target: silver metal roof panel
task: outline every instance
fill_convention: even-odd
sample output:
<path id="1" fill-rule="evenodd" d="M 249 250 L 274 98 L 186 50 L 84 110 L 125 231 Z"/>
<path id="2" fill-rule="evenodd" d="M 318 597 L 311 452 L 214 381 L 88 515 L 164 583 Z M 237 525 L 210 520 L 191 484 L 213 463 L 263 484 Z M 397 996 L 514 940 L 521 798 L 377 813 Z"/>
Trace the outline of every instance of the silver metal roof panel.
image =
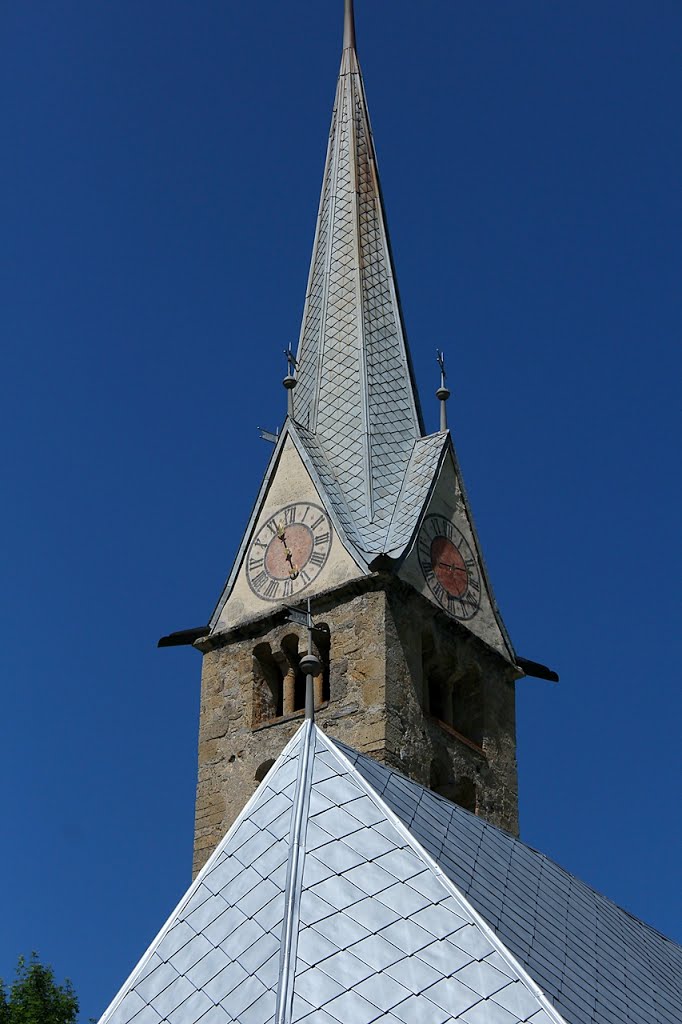
<path id="1" fill-rule="evenodd" d="M 333 113 L 299 347 L 294 409 L 296 423 L 314 435 L 330 472 L 338 486 L 367 551 L 381 552 L 414 443 L 423 433 L 393 269 L 363 82 L 354 45 L 344 47 Z"/>
<path id="2" fill-rule="evenodd" d="M 671 1024 L 682 1020 L 682 949 L 593 890 L 541 854 L 488 823 L 370 759 L 337 744 L 408 829 L 421 837 L 424 847 L 516 957 L 570 1024 Z M 451 939 L 466 948 L 465 933 Z M 472 932 L 475 948 L 480 939 Z M 509 1010 L 502 995 L 498 1001 Z"/>
<path id="3" fill-rule="evenodd" d="M 362 1022 L 504 1024 L 675 1024 L 682 1020 L 680 986 L 682 951 L 515 839 L 377 763 L 333 741 L 308 722 L 288 746 L 102 1018 L 102 1024 L 151 1024 L 164 1019 L 176 1024 L 294 1024 L 358 1024 Z"/>

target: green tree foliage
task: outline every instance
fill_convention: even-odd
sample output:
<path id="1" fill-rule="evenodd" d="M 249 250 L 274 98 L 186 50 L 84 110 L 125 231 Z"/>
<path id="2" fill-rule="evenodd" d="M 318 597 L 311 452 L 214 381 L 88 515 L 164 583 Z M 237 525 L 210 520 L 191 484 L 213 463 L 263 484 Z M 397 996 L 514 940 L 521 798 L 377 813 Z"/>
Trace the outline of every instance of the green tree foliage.
<path id="1" fill-rule="evenodd" d="M 0 978 L 0 1024 L 76 1024 L 79 1002 L 71 984 L 67 979 L 62 985 L 56 983 L 52 968 L 39 963 L 37 956 L 34 952 L 28 962 L 23 956 L 19 958 L 14 982 L 8 989 Z"/>

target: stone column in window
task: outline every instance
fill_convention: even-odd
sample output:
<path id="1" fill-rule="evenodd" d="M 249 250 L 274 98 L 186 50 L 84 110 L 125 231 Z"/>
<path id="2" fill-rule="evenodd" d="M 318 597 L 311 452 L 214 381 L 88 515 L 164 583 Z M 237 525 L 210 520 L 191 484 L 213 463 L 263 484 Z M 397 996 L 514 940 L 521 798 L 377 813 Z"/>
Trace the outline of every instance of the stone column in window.
<path id="1" fill-rule="evenodd" d="M 294 713 L 295 709 L 295 694 L 296 672 L 292 666 L 289 666 L 284 677 L 283 710 L 283 715 L 289 715 Z"/>

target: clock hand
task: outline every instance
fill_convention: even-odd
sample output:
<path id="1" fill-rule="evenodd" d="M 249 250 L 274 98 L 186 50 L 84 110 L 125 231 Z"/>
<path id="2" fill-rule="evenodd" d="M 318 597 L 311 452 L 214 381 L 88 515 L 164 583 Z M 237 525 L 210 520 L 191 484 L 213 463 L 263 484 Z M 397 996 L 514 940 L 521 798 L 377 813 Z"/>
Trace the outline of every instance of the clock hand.
<path id="1" fill-rule="evenodd" d="M 297 578 L 300 571 L 298 566 L 293 563 L 293 556 L 291 551 L 286 544 L 286 540 L 283 527 L 280 534 L 278 526 L 278 535 L 283 544 L 284 544 L 285 558 L 289 563 L 290 567 L 289 576 L 292 580 Z"/>
<path id="2" fill-rule="evenodd" d="M 293 580 L 297 578 L 300 571 L 298 566 L 293 563 L 293 558 L 291 550 L 288 547 L 286 543 L 285 527 L 283 523 L 277 523 L 277 535 L 283 544 L 285 552 L 285 559 L 289 562 L 290 568 L 289 577 Z"/>
<path id="3" fill-rule="evenodd" d="M 449 563 L 439 562 L 438 565 L 449 569 L 455 571 L 467 573 L 466 567 L 457 566 Z"/>
<path id="4" fill-rule="evenodd" d="M 293 563 L 293 557 L 291 552 L 287 547 L 286 552 L 286 559 L 289 563 L 290 567 L 289 575 L 291 579 L 295 579 L 299 574 L 299 567 Z"/>

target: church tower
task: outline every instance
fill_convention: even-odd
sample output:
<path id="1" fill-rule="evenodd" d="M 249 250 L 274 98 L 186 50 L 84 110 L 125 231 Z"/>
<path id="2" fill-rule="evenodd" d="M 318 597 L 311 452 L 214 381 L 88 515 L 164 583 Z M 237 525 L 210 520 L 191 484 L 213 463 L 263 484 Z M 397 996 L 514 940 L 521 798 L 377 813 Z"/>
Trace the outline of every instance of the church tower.
<path id="1" fill-rule="evenodd" d="M 514 682 L 534 666 L 516 657 L 493 597 L 447 423 L 444 366 L 437 395 L 441 403 L 441 431 L 425 434 L 403 323 L 362 76 L 357 58 L 352 0 L 345 0 L 344 39 L 299 345 L 286 379 L 288 410 L 232 570 L 208 626 L 163 638 L 162 645 L 192 642 L 203 654 L 194 868 L 199 870 L 302 722 L 306 680 L 299 664 L 309 642 L 301 614 L 310 599 L 315 654 L 321 667 L 314 680 L 315 718 L 321 730 L 516 834 L 518 829 Z"/>

